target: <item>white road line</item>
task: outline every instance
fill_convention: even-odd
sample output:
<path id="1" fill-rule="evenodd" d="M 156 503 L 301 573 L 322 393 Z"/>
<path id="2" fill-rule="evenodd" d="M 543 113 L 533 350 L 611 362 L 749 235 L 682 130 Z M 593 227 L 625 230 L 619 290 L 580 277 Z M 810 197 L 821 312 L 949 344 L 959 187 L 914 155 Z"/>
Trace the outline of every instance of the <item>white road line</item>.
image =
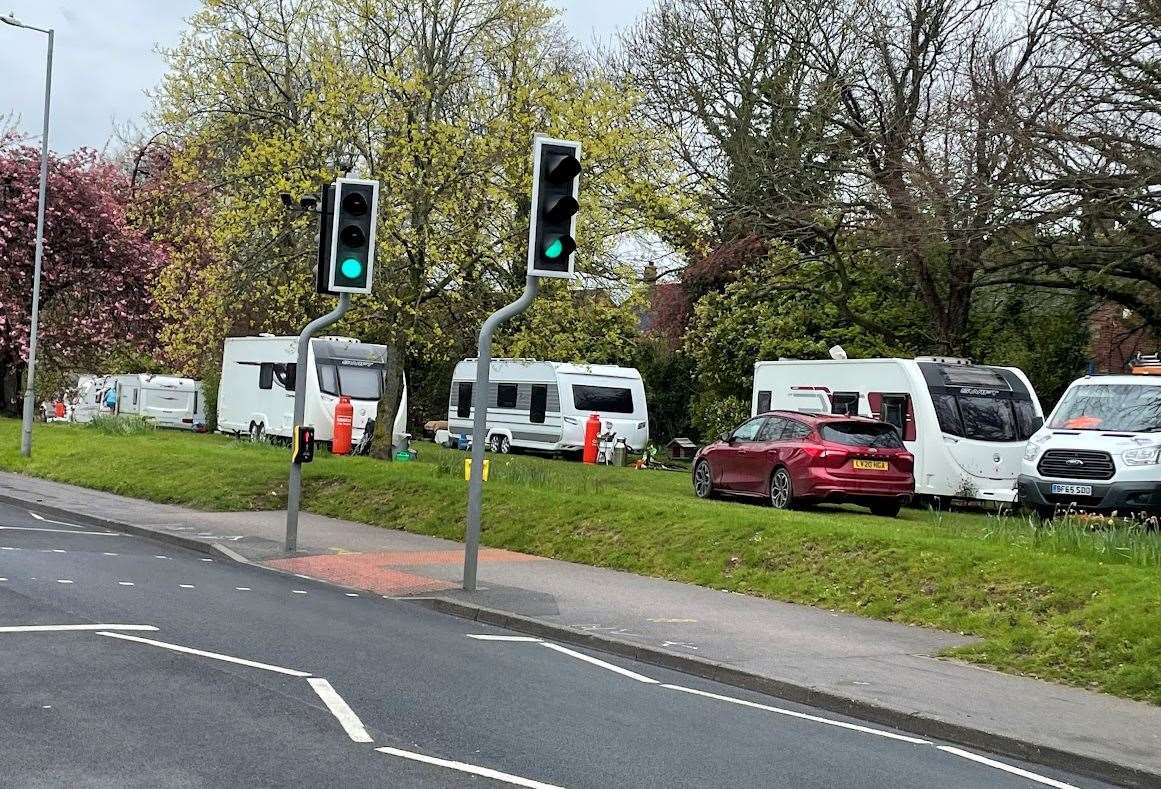
<path id="1" fill-rule="evenodd" d="M 125 586 L 135 586 L 134 582 L 126 581 L 120 581 L 119 580 L 118 585 Z"/>
<path id="2" fill-rule="evenodd" d="M 20 550 L 19 548 L 7 546 L 2 546 L 4 547 L 0 547 L 0 550 L 11 551 Z"/>
<path id="3" fill-rule="evenodd" d="M 8 578 L 4 577 L 0 577 L 0 582 L 4 582 L 8 581 Z"/>
<path id="4" fill-rule="evenodd" d="M 330 711 L 340 723 L 352 741 L 360 743 L 371 743 L 373 740 L 356 714 L 325 678 L 312 677 L 307 680 L 311 686 Z"/>
<path id="5" fill-rule="evenodd" d="M 562 787 L 509 774 L 488 768 L 428 756 L 421 754 L 388 747 L 382 747 L 374 750 L 381 753 L 415 761 L 451 769 L 531 789 L 562 789 Z"/>
<path id="6" fill-rule="evenodd" d="M 548 642 L 541 642 L 543 646 L 597 666 L 614 672 L 643 683 L 652 684 L 658 684 L 657 680 L 642 675 L 576 651 Z"/>
<path id="7" fill-rule="evenodd" d="M 101 536 L 123 536 L 122 534 L 114 532 L 94 531 L 79 531 L 72 529 L 63 529 L 31 527 L 0 526 L 0 530 L 15 530 L 35 532 L 61 533 L 78 535 Z"/>
<path id="8" fill-rule="evenodd" d="M 240 591 L 251 591 L 251 587 L 235 587 L 235 590 Z"/>
<path id="9" fill-rule="evenodd" d="M 97 631 L 116 630 L 139 631 L 158 631 L 157 627 L 148 625 L 128 624 L 70 624 L 66 625 L 40 625 L 6 626 L 0 627 L 0 633 L 54 632 L 77 631 Z"/>
<path id="10" fill-rule="evenodd" d="M 211 558 L 201 558 L 201 561 L 206 562 L 212 562 L 215 561 Z"/>
<path id="11" fill-rule="evenodd" d="M 57 579 L 57 583 L 62 584 L 71 584 L 75 583 L 72 580 L 68 579 Z"/>
<path id="12" fill-rule="evenodd" d="M 927 745 L 932 744 L 927 740 L 859 725 L 834 720 L 799 712 L 757 703 L 677 685 L 663 684 L 662 687 L 727 702 L 814 722 L 919 745 Z"/>
<path id="13" fill-rule="evenodd" d="M 170 557 L 163 555 L 155 555 L 154 558 L 161 559 L 170 559 Z"/>
<path id="14" fill-rule="evenodd" d="M 540 643 L 542 640 L 538 638 L 523 636 L 492 635 L 488 634 L 467 634 L 468 638 L 485 641 L 525 642 Z"/>
<path id="15" fill-rule="evenodd" d="M 300 671 L 230 656 L 218 653 L 210 652 L 165 642 L 124 635 L 112 632 L 98 632 L 98 635 L 141 643 L 180 652 L 209 658 L 302 678 L 311 677 L 310 673 Z"/>
<path id="16" fill-rule="evenodd" d="M 179 588 L 188 589 L 194 589 L 195 587 L 194 585 L 190 584 L 179 584 Z"/>
<path id="17" fill-rule="evenodd" d="M 72 527 L 76 529 L 83 529 L 87 527 L 81 525 L 68 522 L 65 522 L 46 518 L 33 511 L 29 510 L 30 516 L 39 521 Z"/>
<path id="18" fill-rule="evenodd" d="M 49 552 L 58 553 L 66 553 L 67 551 L 63 549 L 49 549 Z"/>
<path id="19" fill-rule="evenodd" d="M 348 597 L 359 597 L 359 594 L 355 593 L 346 593 L 347 598 Z"/>
<path id="20" fill-rule="evenodd" d="M 939 750 L 982 764 L 1016 775 L 1041 784 L 1054 787 L 1058 789 L 1078 789 L 1076 786 L 993 760 L 952 746 L 937 746 Z"/>
<path id="21" fill-rule="evenodd" d="M 105 552 L 101 555 L 114 557 L 119 556 L 119 554 L 112 552 Z"/>
<path id="22" fill-rule="evenodd" d="M 304 595 L 308 592 L 304 590 L 292 590 L 292 593 Z"/>

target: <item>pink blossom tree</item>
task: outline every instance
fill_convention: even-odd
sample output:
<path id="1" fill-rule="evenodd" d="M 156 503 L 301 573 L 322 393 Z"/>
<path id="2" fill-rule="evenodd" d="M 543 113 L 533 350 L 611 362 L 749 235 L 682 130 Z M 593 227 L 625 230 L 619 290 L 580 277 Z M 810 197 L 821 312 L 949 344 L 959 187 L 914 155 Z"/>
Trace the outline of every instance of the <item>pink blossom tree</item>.
<path id="1" fill-rule="evenodd" d="M 152 313 L 151 286 L 168 256 L 164 247 L 151 241 L 127 219 L 128 178 L 119 166 L 83 149 L 63 157 L 50 157 L 41 286 L 38 358 L 43 360 L 45 374 L 91 367 L 110 353 L 152 349 L 157 329 Z M 0 139 L 0 410 L 14 411 L 28 351 L 39 174 L 39 149 L 20 144 L 11 137 Z"/>

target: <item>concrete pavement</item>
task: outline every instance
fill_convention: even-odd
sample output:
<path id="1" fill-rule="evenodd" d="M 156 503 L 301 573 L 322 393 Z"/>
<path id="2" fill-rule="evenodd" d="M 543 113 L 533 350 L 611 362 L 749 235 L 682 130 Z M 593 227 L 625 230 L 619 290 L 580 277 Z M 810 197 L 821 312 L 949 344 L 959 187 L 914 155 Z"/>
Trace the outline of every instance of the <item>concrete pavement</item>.
<path id="1" fill-rule="evenodd" d="M 388 596 L 419 595 L 460 614 L 609 650 L 742 686 L 850 713 L 931 736 L 941 736 L 1054 765 L 1091 772 L 1135 785 L 1161 785 L 1161 710 L 1153 706 L 995 672 L 935 657 L 942 649 L 965 641 L 962 636 L 883 622 L 497 550 L 481 556 L 481 591 L 471 595 L 458 591 L 460 544 L 303 513 L 298 556 L 280 555 L 283 513 L 204 513 L 149 503 L 9 474 L 0 474 L 0 494 L 190 539 L 222 544 L 255 562 Z"/>
<path id="2" fill-rule="evenodd" d="M 441 615 L 410 603 L 363 594 L 80 523 L 37 519 L 20 507 L 0 506 L 0 740 L 4 745 L 3 784 L 18 786 L 443 786 L 509 785 L 540 788 L 633 786 L 832 787 L 1100 787 L 1102 783 L 924 738 L 659 668 Z"/>

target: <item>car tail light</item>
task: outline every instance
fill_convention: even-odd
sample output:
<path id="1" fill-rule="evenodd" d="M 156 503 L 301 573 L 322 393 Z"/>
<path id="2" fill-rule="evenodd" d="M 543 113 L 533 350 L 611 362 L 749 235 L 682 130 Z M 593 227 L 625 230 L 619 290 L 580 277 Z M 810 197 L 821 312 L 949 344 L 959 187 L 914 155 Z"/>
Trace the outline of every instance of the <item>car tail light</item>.
<path id="1" fill-rule="evenodd" d="M 803 448 L 805 453 L 810 456 L 815 464 L 825 466 L 829 468 L 839 468 L 846 464 L 850 454 L 847 450 L 827 445 L 808 445 Z"/>
<path id="2" fill-rule="evenodd" d="M 911 453 L 905 452 L 901 452 L 894 456 L 895 464 L 901 471 L 912 472 L 914 467 L 914 457 Z"/>

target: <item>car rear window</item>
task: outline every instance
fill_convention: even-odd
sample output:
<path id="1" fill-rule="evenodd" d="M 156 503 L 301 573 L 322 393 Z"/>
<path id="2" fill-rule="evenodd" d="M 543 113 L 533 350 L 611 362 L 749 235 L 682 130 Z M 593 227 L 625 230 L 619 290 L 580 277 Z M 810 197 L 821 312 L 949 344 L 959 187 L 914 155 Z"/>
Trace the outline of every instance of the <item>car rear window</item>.
<path id="1" fill-rule="evenodd" d="M 850 446 L 884 448 L 903 448 L 903 443 L 896 428 L 889 424 L 868 422 L 833 422 L 822 425 L 820 433 L 824 440 Z"/>

